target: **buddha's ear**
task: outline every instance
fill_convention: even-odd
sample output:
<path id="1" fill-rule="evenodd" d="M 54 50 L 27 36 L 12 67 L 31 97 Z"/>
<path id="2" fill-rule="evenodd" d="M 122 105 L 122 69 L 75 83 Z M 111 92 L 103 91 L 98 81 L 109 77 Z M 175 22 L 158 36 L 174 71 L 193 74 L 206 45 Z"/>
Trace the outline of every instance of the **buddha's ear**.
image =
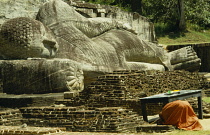
<path id="1" fill-rule="evenodd" d="M 57 42 L 52 40 L 46 39 L 45 38 L 42 42 L 46 48 L 51 48 L 55 51 L 57 52 L 58 51 L 58 47 Z"/>
<path id="2" fill-rule="evenodd" d="M 46 44 L 50 46 L 51 47 L 55 47 L 56 46 L 56 42 L 48 39 L 45 39 L 41 42 L 44 44 Z"/>

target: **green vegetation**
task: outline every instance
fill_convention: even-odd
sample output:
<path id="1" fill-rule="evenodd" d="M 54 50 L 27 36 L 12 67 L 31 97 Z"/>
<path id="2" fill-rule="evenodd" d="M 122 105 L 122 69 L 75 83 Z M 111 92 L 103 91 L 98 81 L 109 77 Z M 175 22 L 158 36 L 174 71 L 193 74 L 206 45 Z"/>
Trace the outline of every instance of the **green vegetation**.
<path id="1" fill-rule="evenodd" d="M 210 97 L 203 97 L 203 99 L 202 97 L 203 101 L 208 102 L 206 103 L 210 103 Z"/>
<path id="2" fill-rule="evenodd" d="M 208 42 L 209 44 L 210 40 L 210 30 L 205 30 L 201 31 L 189 30 L 191 29 L 187 30 L 183 32 L 177 31 L 173 32 L 172 30 L 172 32 L 168 32 L 157 35 L 158 42 L 161 44 L 170 45 L 186 44 L 195 43 L 203 43 Z"/>
<path id="3" fill-rule="evenodd" d="M 127 3 L 122 0 L 84 0 L 87 2 L 98 4 L 109 5 L 116 6 L 120 8 L 125 11 L 132 11 L 131 8 L 132 10 L 131 5 L 132 4 Z"/>
<path id="4" fill-rule="evenodd" d="M 86 0 L 87 2 L 100 4 L 104 4 L 109 5 L 115 1 L 116 0 Z"/>
<path id="5" fill-rule="evenodd" d="M 94 3 L 111 5 L 113 6 L 117 6 L 127 11 L 137 12 L 142 15 L 150 19 L 155 25 L 156 32 L 157 38 L 160 44 L 164 44 L 168 45 L 175 44 L 182 44 L 197 43 L 210 42 L 210 4 L 210 0 L 85 0 L 85 1 Z"/>
<path id="6" fill-rule="evenodd" d="M 155 28 L 156 34 L 158 41 L 160 44 L 171 45 L 184 44 L 197 43 L 201 43 L 210 42 L 210 30 L 209 28 L 205 28 L 198 25 L 194 24 L 187 23 L 187 29 L 184 31 L 179 31 L 177 28 L 167 24 L 163 23 L 155 23 Z"/>

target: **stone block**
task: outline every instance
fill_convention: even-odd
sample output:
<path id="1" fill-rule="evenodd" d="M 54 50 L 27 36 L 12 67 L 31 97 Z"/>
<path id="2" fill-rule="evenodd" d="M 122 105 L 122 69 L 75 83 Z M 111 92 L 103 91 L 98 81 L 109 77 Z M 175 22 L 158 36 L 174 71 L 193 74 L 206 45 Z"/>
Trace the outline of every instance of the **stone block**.
<path id="1" fill-rule="evenodd" d="M 64 99 L 69 99 L 74 97 L 79 96 L 79 92 L 64 92 Z"/>

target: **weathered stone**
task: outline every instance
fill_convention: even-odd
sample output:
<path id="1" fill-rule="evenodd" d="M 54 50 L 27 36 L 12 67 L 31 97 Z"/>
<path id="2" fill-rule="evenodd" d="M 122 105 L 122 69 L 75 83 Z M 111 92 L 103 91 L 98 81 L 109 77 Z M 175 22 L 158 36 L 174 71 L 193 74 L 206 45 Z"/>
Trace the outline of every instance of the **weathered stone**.
<path id="1" fill-rule="evenodd" d="M 0 3 L 0 17 L 1 15 L 0 22 L 0 26 L 6 21 L 10 19 L 12 19 L 18 17 L 24 17 L 35 18 L 40 6 L 41 5 L 48 0 L 16 0 L 1 0 Z"/>
<path id="2" fill-rule="evenodd" d="M 141 132 L 154 133 L 159 133 L 170 132 L 176 129 L 175 128 L 175 127 L 171 125 L 158 125 L 152 124 L 154 125 L 142 125 L 138 127 L 137 128 L 137 132 Z"/>
<path id="3" fill-rule="evenodd" d="M 169 57 L 171 57 L 170 61 L 172 65 L 174 70 L 179 70 L 184 69 L 188 71 L 194 71 L 198 70 L 201 65 L 201 61 L 198 57 L 196 53 L 192 47 L 188 46 L 181 48 L 176 50 L 169 53 L 171 56 Z"/>
<path id="4" fill-rule="evenodd" d="M 79 92 L 64 92 L 64 99 L 69 99 L 75 97 L 79 95 Z"/>
<path id="5" fill-rule="evenodd" d="M 4 23 L 1 28 L 0 33 L 0 52 L 1 56 L 5 59 L 26 59 L 32 57 L 40 57 L 44 58 L 49 57 L 53 57 L 55 54 L 58 48 L 58 46 L 55 40 L 48 29 L 40 22 L 33 19 L 28 18 L 24 17 L 18 17 L 20 18 L 11 19 Z"/>
<path id="6" fill-rule="evenodd" d="M 78 1 L 72 0 L 76 2 L 69 2 L 70 5 L 76 7 L 76 9 L 75 10 L 79 12 L 83 15 L 89 17 L 101 17 L 110 18 L 118 22 L 122 22 L 124 24 L 130 25 L 132 28 L 142 40 L 148 41 L 151 42 L 157 42 L 157 41 L 154 29 L 154 25 L 145 17 L 135 12 L 136 13 L 128 12 L 124 11 L 119 8 L 112 6 L 102 5 L 98 4 L 94 4 Z"/>
<path id="7" fill-rule="evenodd" d="M 9 110 L 1 111 L 0 112 L 0 119 L 1 117 L 0 121 L 0 125 L 7 126 L 15 126 L 20 125 L 22 124 L 21 119 L 22 119 L 22 115 L 20 111 L 18 109 L 12 110 L 14 109 L 7 109 Z M 1 130 L 0 132 L 1 134 Z"/>
<path id="8" fill-rule="evenodd" d="M 69 58 L 79 62 L 80 63 L 87 63 L 101 67 L 112 71 L 120 69 L 143 70 L 153 69 L 154 70 L 164 70 L 164 66 L 170 70 L 172 70 L 175 68 L 170 64 L 172 55 L 167 53 L 163 48 L 156 45 L 150 42 L 146 42 L 130 31 L 128 27 L 124 28 L 123 25 L 115 20 L 102 18 L 87 18 L 76 12 L 74 8 L 65 3 L 61 1 L 51 1 L 44 4 L 40 9 L 36 18 L 49 27 L 55 35 L 57 41 L 60 46 L 58 52 L 57 57 L 64 58 Z M 200 64 L 200 61 L 193 61 L 198 65 Z M 186 56 L 189 52 L 185 52 Z M 196 56 L 193 60 L 198 58 Z M 147 63 L 153 64 L 155 65 L 150 65 Z"/>
<path id="9" fill-rule="evenodd" d="M 39 107 L 44 106 L 50 106 L 55 104 L 53 103 L 59 99 L 63 99 L 63 93 L 56 93 L 38 94 L 12 94 L 0 93 L 0 110 L 6 108 L 12 108 L 29 107 L 35 106 Z M 4 108 L 1 108 L 2 107 Z"/>
<path id="10" fill-rule="evenodd" d="M 30 134 L 37 135 L 49 134 L 54 133 L 58 134 L 61 133 L 62 135 L 63 131 L 66 131 L 66 129 L 61 127 L 60 128 L 56 127 L 52 128 L 42 127 L 38 127 L 40 128 L 34 127 L 20 128 L 20 126 L 0 126 L 0 133 L 3 134 L 8 134 L 19 135 L 17 134 L 26 135 Z"/>
<path id="11" fill-rule="evenodd" d="M 40 66 L 46 70 L 42 71 L 36 67 L 41 64 L 31 60 L 27 65 L 25 60 L 16 62 L 16 61 L 11 62 L 5 61 L 2 66 L 3 82 L 4 91 L 8 93 L 30 93 L 55 92 L 66 91 L 65 88 L 80 91 L 84 88 L 83 82 L 79 81 L 84 78 L 82 74 L 84 71 L 85 81 L 86 85 L 96 76 L 105 72 L 111 72 L 115 70 L 120 70 L 124 69 L 131 70 L 157 70 L 164 71 L 165 69 L 170 70 L 178 69 L 197 70 L 200 65 L 200 60 L 191 48 L 186 48 L 181 49 L 174 52 L 168 53 L 161 47 L 156 44 L 141 39 L 130 26 L 114 19 L 106 18 L 86 18 L 76 11 L 74 7 L 69 5 L 61 0 L 50 0 L 41 7 L 37 15 L 39 21 L 23 17 L 15 18 L 8 21 L 3 24 L 0 33 L 0 52 L 2 59 L 23 59 L 40 57 L 38 58 L 49 58 L 53 57 L 70 60 L 63 68 L 70 65 L 70 61 L 80 66 L 80 70 L 76 72 L 81 75 L 81 79 L 66 77 L 71 80 L 62 79 L 69 75 L 57 74 L 57 78 L 62 78 L 54 86 L 54 81 L 51 83 L 54 78 L 49 78 L 52 74 L 64 69 L 58 65 L 61 63 L 64 64 L 62 60 L 60 63 L 58 59 L 56 59 L 58 66 L 52 66 L 49 59 L 45 64 Z M 22 72 L 21 64 L 30 72 L 44 75 L 48 77 L 49 81 L 38 81 L 39 88 L 35 88 L 37 81 L 34 82 L 31 78 L 35 78 L 37 80 L 43 80 L 42 75 L 40 78 L 35 75 L 31 76 L 29 72 L 23 75 L 22 79 L 16 80 L 15 78 L 21 78 L 19 73 L 17 71 Z M 23 78 L 29 78 L 26 84 L 31 84 L 29 85 L 24 85 L 25 80 Z M 57 52 L 57 42 L 59 46 L 59 48 Z M 193 53 L 192 57 L 187 57 Z M 12 62 L 14 66 L 9 66 Z M 64 87 L 64 82 L 68 85 Z M 8 73 L 9 68 L 12 72 Z M 7 69 L 5 68 L 6 66 L 10 67 Z M 37 70 L 33 70 L 35 66 Z M 12 92 L 15 87 L 17 89 Z M 73 70 L 76 67 L 72 66 Z M 7 76 L 13 76 L 14 78 L 10 77 Z"/>
<path id="12" fill-rule="evenodd" d="M 210 52 L 210 43 L 193 43 L 195 44 L 191 43 L 193 44 L 189 44 L 179 45 L 180 44 L 174 45 L 168 45 L 166 48 L 167 50 L 172 51 L 188 46 L 192 47 L 195 51 L 197 55 L 201 60 L 201 65 L 199 69 L 200 72 L 209 72 L 210 70 L 210 55 L 208 55 Z"/>
<path id="13" fill-rule="evenodd" d="M 133 27 L 133 28 L 138 34 L 141 38 L 147 41 L 156 42 L 155 34 L 153 25 L 147 18 L 140 15 L 136 13 L 132 13 L 121 10 L 120 8 L 103 5 L 87 3 L 75 0 L 74 0 L 67 2 L 67 3 L 74 7 L 77 11 L 86 16 L 91 17 L 103 17 L 103 15 L 107 18 L 112 18 L 122 22 L 127 23 Z M 1 18 L 0 19 L 0 26 L 7 20 L 12 19 L 18 17 L 23 17 L 36 18 L 36 15 L 41 5 L 48 1 L 49 0 L 23 0 L 25 1 L 19 0 L 14 1 L 12 0 L 1 0 L 0 3 L 1 6 L 0 11 Z"/>
<path id="14" fill-rule="evenodd" d="M 0 61 L 0 67 L 2 75 L 3 85 L 3 92 L 6 93 L 19 94 L 28 93 L 26 94 L 33 93 L 50 93 L 54 92 L 75 91 L 82 91 L 84 88 L 84 84 L 83 80 L 84 78 L 83 73 L 80 67 L 75 62 L 68 59 L 33 59 L 29 60 L 4 60 Z"/>
<path id="15" fill-rule="evenodd" d="M 101 76 L 99 76 L 97 80 L 91 83 L 88 88 L 81 92 L 78 97 L 74 97 L 70 99 L 65 99 L 57 100 L 55 104 L 63 104 L 67 106 L 79 106 L 84 105 L 93 108 L 108 106 L 109 107 L 119 106 L 132 109 L 140 115 L 142 114 L 141 109 L 140 110 L 141 105 L 139 101 L 139 98 L 167 92 L 170 90 L 189 90 L 205 88 L 206 79 L 202 76 L 195 72 L 192 73 L 187 71 L 166 71 L 162 72 L 158 71 L 132 71 L 124 70 L 122 71 L 118 71 Z M 159 114 L 163 106 L 163 103 L 149 103 L 147 106 L 148 111 L 148 115 L 152 115 Z M 192 105 L 197 113 L 197 105 Z M 203 107 L 205 107 L 209 108 L 207 105 L 203 103 Z M 194 99 L 193 103 L 197 103 Z M 202 110 L 206 110 L 205 108 Z"/>
<path id="16" fill-rule="evenodd" d="M 28 107 L 26 108 L 21 108 L 20 110 L 22 113 L 24 118 L 24 122 L 31 126 L 41 126 L 62 127 L 66 127 L 67 131 L 82 132 L 122 132 L 135 133 L 137 129 L 135 128 L 145 123 L 144 122 L 141 116 L 137 115 L 136 113 L 131 110 L 122 108 L 123 107 L 104 107 L 91 110 L 85 110 L 84 108 L 78 107 L 62 107 L 58 108 L 46 107 L 36 108 L 38 107 Z"/>

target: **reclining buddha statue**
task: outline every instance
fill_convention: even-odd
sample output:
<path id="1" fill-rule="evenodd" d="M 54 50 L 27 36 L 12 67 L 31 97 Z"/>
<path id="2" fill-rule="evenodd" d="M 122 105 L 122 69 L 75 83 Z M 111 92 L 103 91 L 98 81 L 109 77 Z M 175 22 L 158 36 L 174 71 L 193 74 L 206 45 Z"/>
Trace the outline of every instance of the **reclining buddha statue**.
<path id="1" fill-rule="evenodd" d="M 67 89 L 80 91 L 84 88 L 83 84 L 88 82 L 88 78 L 92 78 L 101 73 L 114 71 L 115 70 L 159 70 L 161 71 L 168 70 L 172 71 L 182 69 L 192 71 L 198 70 L 200 65 L 200 61 L 195 52 L 191 47 L 185 47 L 172 52 L 168 52 L 163 48 L 154 43 L 142 40 L 135 32 L 132 28 L 125 25 L 121 22 L 108 18 L 103 18 L 99 17 L 95 18 L 88 18 L 79 13 L 71 6 L 61 0 L 51 0 L 41 6 L 36 18 L 36 20 L 24 17 L 15 18 L 8 21 L 3 24 L 0 31 L 0 56 L 1 60 L 0 65 L 1 69 L 4 70 L 2 75 L 5 81 L 8 85 L 7 89 L 5 83 L 4 88 L 7 93 L 39 93 L 66 91 Z M 17 79 L 12 83 L 7 83 L 12 81 L 8 74 L 12 74 L 17 77 L 19 75 L 16 71 L 22 71 L 24 66 L 28 71 L 23 74 L 28 77 L 27 87 L 21 83 L 24 83 L 23 79 L 17 83 Z M 22 86 L 18 88 L 22 90 L 24 86 L 24 91 L 20 92 L 13 90 L 14 84 L 17 84 L 15 87 Z M 29 78 L 37 78 L 36 82 Z M 42 76 L 39 77 L 35 75 L 42 73 Z M 36 91 L 39 84 L 39 88 L 40 92 Z M 7 72 L 8 68 L 11 72 Z M 15 74 L 12 72 L 14 68 Z M 32 71 L 34 74 L 30 75 Z M 51 77 L 55 75 L 57 77 Z"/>

